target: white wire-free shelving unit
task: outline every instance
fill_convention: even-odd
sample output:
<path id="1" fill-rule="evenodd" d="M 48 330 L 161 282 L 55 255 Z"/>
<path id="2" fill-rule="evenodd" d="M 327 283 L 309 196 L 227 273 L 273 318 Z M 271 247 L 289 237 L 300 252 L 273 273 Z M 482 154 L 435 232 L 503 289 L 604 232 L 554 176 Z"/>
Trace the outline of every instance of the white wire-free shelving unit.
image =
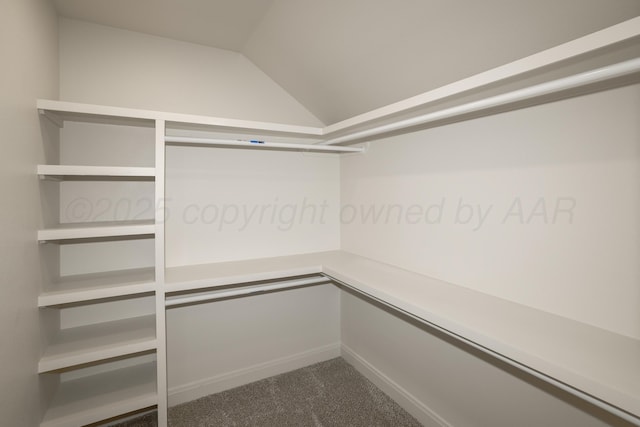
<path id="1" fill-rule="evenodd" d="M 201 301 L 331 282 L 353 289 L 609 411 L 633 423 L 640 424 L 640 342 L 636 340 L 344 252 L 330 252 L 216 264 L 165 268 L 164 211 L 157 208 L 152 218 L 131 222 L 126 221 L 75 223 L 51 221 L 33 237 L 54 251 L 42 250 L 55 259 L 59 246 L 74 243 L 153 239 L 153 266 L 96 273 L 61 275 L 52 272 L 37 301 L 44 318 L 56 318 L 57 309 L 144 297 L 153 300 L 154 313 L 44 331 L 45 339 L 38 369 L 51 402 L 40 426 L 55 427 L 83 425 L 156 406 L 160 427 L 167 426 L 167 373 L 165 309 Z M 136 126 L 153 129 L 153 137 L 145 142 L 153 146 L 152 166 L 55 164 L 34 166 L 34 175 L 45 181 L 153 182 L 154 207 L 163 200 L 165 181 L 164 159 L 166 145 L 206 146 L 256 150 L 291 150 L 307 152 L 366 155 L 366 142 L 390 133 L 404 132 L 529 105 L 639 81 L 640 69 L 639 47 L 640 17 L 565 44 L 426 93 L 323 128 L 259 122 L 39 99 L 37 106 L 47 127 L 62 127 L 67 121 L 119 126 Z"/>

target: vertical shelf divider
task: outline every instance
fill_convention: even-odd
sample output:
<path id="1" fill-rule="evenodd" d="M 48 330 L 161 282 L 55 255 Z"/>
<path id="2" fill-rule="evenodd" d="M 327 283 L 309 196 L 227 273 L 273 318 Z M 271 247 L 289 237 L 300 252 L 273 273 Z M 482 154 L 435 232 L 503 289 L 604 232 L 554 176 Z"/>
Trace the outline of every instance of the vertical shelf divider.
<path id="1" fill-rule="evenodd" d="M 155 192 L 155 267 L 156 289 L 155 295 L 156 301 L 156 326 L 157 348 L 157 359 L 158 427 L 167 427 L 168 423 L 167 413 L 168 409 L 167 359 L 166 321 L 165 298 L 165 183 L 165 121 L 158 118 L 155 122 L 155 165 L 156 169 Z"/>

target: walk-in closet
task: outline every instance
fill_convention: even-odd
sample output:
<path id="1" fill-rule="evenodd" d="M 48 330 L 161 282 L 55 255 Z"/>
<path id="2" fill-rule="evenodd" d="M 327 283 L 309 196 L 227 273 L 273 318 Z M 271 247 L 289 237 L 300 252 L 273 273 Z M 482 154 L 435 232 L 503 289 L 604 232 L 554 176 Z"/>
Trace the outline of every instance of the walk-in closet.
<path id="1" fill-rule="evenodd" d="M 0 425 L 23 427 L 140 426 L 492 426 L 640 426 L 640 3 L 635 0 L 454 1 L 312 0 L 111 0 L 6 0 L 0 7 L 2 58 L 3 185 L 0 329 Z"/>

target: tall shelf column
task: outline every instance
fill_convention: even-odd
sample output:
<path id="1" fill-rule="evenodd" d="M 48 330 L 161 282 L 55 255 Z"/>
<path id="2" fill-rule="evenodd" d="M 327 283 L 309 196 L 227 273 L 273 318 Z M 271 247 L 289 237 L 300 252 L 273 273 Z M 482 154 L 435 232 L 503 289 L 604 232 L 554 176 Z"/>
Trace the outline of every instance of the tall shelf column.
<path id="1" fill-rule="evenodd" d="M 157 281 L 164 278 L 163 256 L 156 261 L 155 248 L 163 248 L 163 229 L 158 227 L 151 205 L 164 190 L 164 160 L 157 164 L 155 157 L 154 120 L 119 117 L 98 118 L 87 114 L 54 114 L 41 108 L 46 164 L 37 165 L 34 171 L 40 180 L 40 195 L 43 202 L 43 227 L 37 232 L 44 280 L 38 300 L 42 330 L 41 358 L 38 365 L 44 406 L 40 427 L 67 427 L 85 425 L 158 406 L 156 316 L 159 311 L 164 319 L 164 309 L 155 308 Z"/>
<path id="2" fill-rule="evenodd" d="M 165 272 L 165 222 L 166 218 L 165 209 L 165 120 L 155 120 L 155 156 L 156 174 L 155 197 L 155 264 L 156 290 L 155 294 L 156 302 L 156 320 L 157 354 L 158 423 L 159 427 L 167 427 L 168 423 L 167 416 L 168 407 L 167 362 L 167 357 L 165 295 L 165 282 L 164 278 Z"/>

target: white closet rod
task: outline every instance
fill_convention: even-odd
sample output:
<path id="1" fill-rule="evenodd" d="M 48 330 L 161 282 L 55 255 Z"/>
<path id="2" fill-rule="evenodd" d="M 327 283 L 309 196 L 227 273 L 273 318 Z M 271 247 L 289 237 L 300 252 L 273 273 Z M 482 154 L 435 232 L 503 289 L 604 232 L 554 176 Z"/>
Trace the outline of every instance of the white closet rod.
<path id="1" fill-rule="evenodd" d="M 293 149 L 303 151 L 343 152 L 363 152 L 365 148 L 357 147 L 341 147 L 306 144 L 280 143 L 254 140 L 250 141 L 227 139 L 218 139 L 191 137 L 173 136 L 165 136 L 165 141 L 171 143 L 184 143 L 210 145 L 227 146 L 234 146 L 246 148 L 255 148 Z"/>
<path id="2" fill-rule="evenodd" d="M 310 285 L 316 285 L 330 283 L 331 280 L 323 276 L 321 277 L 315 277 L 276 282 L 263 285 L 258 285 L 254 286 L 237 288 L 226 291 L 212 291 L 208 293 L 200 293 L 192 295 L 169 297 L 166 299 L 165 306 L 167 307 L 221 299 L 239 296 L 244 296 L 253 294 L 285 289 L 295 287 Z"/>
<path id="3" fill-rule="evenodd" d="M 607 80 L 631 74 L 640 71 L 640 57 L 631 60 L 585 72 L 491 97 L 457 106 L 452 107 L 411 118 L 334 138 L 318 143 L 318 145 L 329 145 L 338 144 L 399 130 L 461 115 L 480 111 L 534 98 Z"/>

